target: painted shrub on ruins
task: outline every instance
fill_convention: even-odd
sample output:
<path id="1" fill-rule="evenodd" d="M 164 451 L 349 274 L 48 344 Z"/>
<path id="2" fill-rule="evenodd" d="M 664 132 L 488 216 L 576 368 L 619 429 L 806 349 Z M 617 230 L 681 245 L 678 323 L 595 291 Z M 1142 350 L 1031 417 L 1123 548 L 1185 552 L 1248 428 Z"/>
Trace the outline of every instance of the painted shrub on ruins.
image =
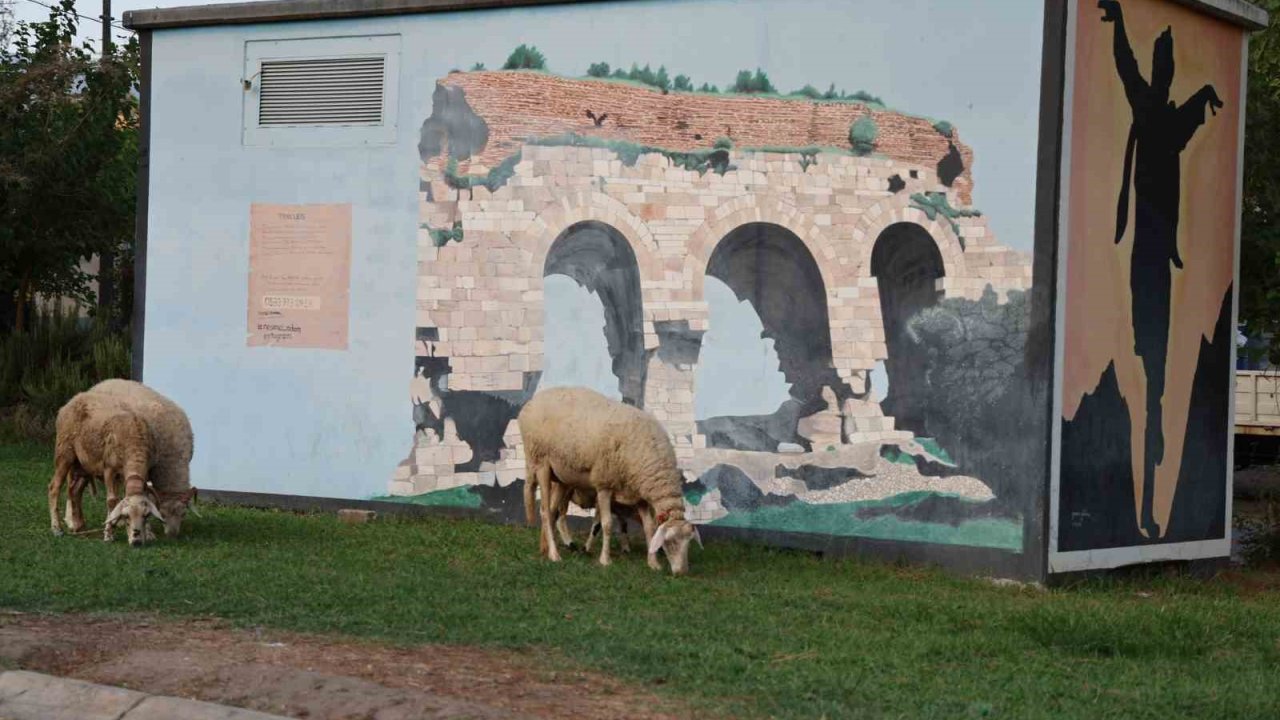
<path id="1" fill-rule="evenodd" d="M 624 64 L 559 68 L 550 32 L 540 36 L 531 22 L 513 38 L 546 56 L 542 70 L 453 71 L 437 79 L 421 123 L 416 350 L 404 460 L 388 483 L 389 499 L 515 511 L 526 471 L 515 416 L 534 392 L 554 385 L 586 385 L 651 412 L 667 427 L 687 478 L 686 493 L 693 520 L 711 525 L 800 534 L 934 543 L 1021 552 L 1036 536 L 1044 412 L 1026 382 L 1038 73 L 1002 70 L 1005 101 L 1022 107 L 1022 119 L 996 114 L 968 141 L 965 120 L 991 80 L 977 73 L 983 49 L 968 52 L 972 73 L 957 71 L 957 51 L 941 43 L 920 43 L 896 72 L 843 77 L 860 63 L 856 51 L 832 63 L 834 49 L 815 44 L 812 59 L 787 65 L 803 90 L 786 95 L 752 52 L 726 61 L 749 68 L 721 93 L 705 82 L 714 69 L 667 67 L 657 44 L 634 38 L 620 27 L 604 31 Z M 913 107 L 895 105 L 894 93 L 912 68 L 950 67 L 945 88 Z M 858 20 L 875 13 L 913 33 L 903 10 L 858 3 Z M 1008 21 L 1003 3 L 990 3 L 965 12 L 991 16 L 993 34 Z M 1040 9 L 1014 11 L 1022 31 L 1040 31 Z M 808 15 L 768 14 L 771 33 Z M 815 90 L 832 82 L 858 83 L 865 91 Z M 764 3 L 744 6 L 743 13 L 764 17 Z M 996 227 L 1016 234 L 1006 245 Z M 662 5 L 671 16 L 693 12 Z"/>

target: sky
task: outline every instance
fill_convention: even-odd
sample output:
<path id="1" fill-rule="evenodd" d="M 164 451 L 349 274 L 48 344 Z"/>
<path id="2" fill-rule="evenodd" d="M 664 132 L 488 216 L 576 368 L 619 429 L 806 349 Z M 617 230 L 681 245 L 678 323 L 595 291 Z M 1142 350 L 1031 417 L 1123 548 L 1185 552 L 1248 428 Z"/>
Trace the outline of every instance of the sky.
<path id="1" fill-rule="evenodd" d="M 180 1 L 150 0 L 112 0 L 112 14 L 117 25 L 122 25 L 123 12 L 132 10 L 204 4 L 226 4 L 240 0 L 184 0 Z M 101 25 L 97 20 L 102 12 L 102 3 L 89 0 L 77 0 L 76 4 L 77 12 L 86 19 L 81 20 L 78 37 L 93 41 L 96 47 L 101 37 Z M 44 6 L 55 4 L 55 0 L 11 0 L 16 20 L 30 22 L 47 20 L 49 10 Z M 118 41 L 129 37 L 129 32 L 121 28 L 112 33 Z"/>
<path id="2" fill-rule="evenodd" d="M 696 85 L 708 82 L 725 87 L 742 68 L 764 68 L 777 88 L 788 91 L 810 84 L 822 89 L 833 83 L 846 91 L 866 90 L 897 110 L 951 122 L 974 151 L 974 206 L 983 212 L 1000 243 L 1025 251 L 1032 250 L 1042 4 L 1025 0 L 812 0 L 783 4 L 769 0 L 644 0 L 639 1 L 434 15 L 423 19 L 432 42 L 411 41 L 405 52 L 406 81 L 428 87 L 453 68 L 468 68 L 478 61 L 498 68 L 512 48 L 521 43 L 536 44 L 546 55 L 550 71 L 581 76 L 592 63 L 665 65 L 671 75 L 688 74 Z M 725 288 L 710 282 L 707 292 L 716 330 L 706 337 L 697 380 L 704 387 L 727 383 L 722 392 L 698 393 L 697 417 L 771 413 L 788 394 L 772 344 L 761 339 L 761 325 L 753 310 Z M 585 384 L 617 396 L 617 385 L 602 335 L 573 333 L 563 338 L 547 337 L 546 384 Z M 603 327 L 600 301 L 566 278 L 548 279 L 548 328 Z M 128 10 L 194 4 L 190 1 L 114 0 L 112 10 L 118 19 Z M 15 0 L 18 20 L 40 20 L 48 13 L 33 0 Z M 84 20 L 80 36 L 96 39 L 102 30 L 98 22 Z M 88 17 L 101 13 L 100 3 L 80 2 L 77 10 Z M 430 91 L 408 93 L 427 101 L 420 116 L 429 113 Z M 298 32 L 277 25 L 270 34 Z M 877 388 L 883 393 L 884 373 L 878 373 Z M 755 393 L 737 392 L 740 387 L 756 387 Z"/>
<path id="3" fill-rule="evenodd" d="M 810 84 L 824 89 L 832 82 L 850 92 L 861 89 L 883 98 L 891 108 L 952 122 L 974 151 L 974 206 L 983 211 L 1000 243 L 1029 252 L 1032 245 L 1042 3 L 1004 0 L 894 0 L 816 0 L 788 5 L 784 21 L 769 0 L 671 0 L 566 6 L 467 14 L 467 40 L 432 48 L 430 66 L 470 67 L 475 61 L 498 67 L 515 41 L 541 44 L 553 72 L 582 75 L 589 64 L 602 60 L 628 68 L 633 61 L 690 75 L 696 83 L 729 84 L 740 68 L 764 67 L 777 87 L 788 90 Z M 194 2 L 190 0 L 113 0 L 112 12 L 118 20 L 126 10 L 228 2 Z M 48 14 L 35 0 L 15 0 L 15 14 L 19 20 L 40 20 Z M 85 19 L 80 30 L 82 37 L 96 39 L 102 32 L 99 23 Z M 100 2 L 78 2 L 81 15 L 100 15 Z M 460 27 L 461 14 L 437 17 L 441 27 Z"/>

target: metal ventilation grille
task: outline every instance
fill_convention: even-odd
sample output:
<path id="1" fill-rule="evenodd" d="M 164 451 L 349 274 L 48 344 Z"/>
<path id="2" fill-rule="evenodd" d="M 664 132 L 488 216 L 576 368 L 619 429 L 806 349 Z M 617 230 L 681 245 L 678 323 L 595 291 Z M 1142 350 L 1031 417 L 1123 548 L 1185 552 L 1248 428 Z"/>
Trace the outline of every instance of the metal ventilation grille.
<path id="1" fill-rule="evenodd" d="M 370 57 L 326 58 L 287 60 L 265 60 L 261 63 L 258 122 L 260 126 L 327 125 L 376 125 L 382 122 L 383 108 L 385 56 Z"/>

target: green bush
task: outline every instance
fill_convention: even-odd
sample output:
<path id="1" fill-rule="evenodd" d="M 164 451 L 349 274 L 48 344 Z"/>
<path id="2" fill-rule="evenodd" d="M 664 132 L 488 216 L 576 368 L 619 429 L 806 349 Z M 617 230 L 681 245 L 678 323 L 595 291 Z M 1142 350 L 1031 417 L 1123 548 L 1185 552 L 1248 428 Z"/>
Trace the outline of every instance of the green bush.
<path id="1" fill-rule="evenodd" d="M 73 314 L 57 311 L 37 315 L 28 331 L 0 336 L 0 436 L 46 441 L 52 437 L 54 419 L 59 408 L 74 395 L 105 379 L 131 376 L 131 355 L 128 332 L 114 333 L 104 323 L 83 321 Z"/>
<path id="2" fill-rule="evenodd" d="M 721 91 L 719 89 L 717 86 L 707 83 L 703 83 L 703 85 L 698 88 L 698 92 L 717 94 Z"/>
<path id="3" fill-rule="evenodd" d="M 849 140 L 854 153 L 860 156 L 868 156 L 875 150 L 878 133 L 878 128 L 873 118 L 868 115 L 860 118 L 852 124 L 849 133 Z"/>
<path id="4" fill-rule="evenodd" d="M 122 336 L 114 335 L 106 335 L 94 343 L 92 347 L 92 368 L 93 376 L 98 379 L 119 378 L 128 378 L 131 374 L 131 348 L 128 339 Z"/>
<path id="5" fill-rule="evenodd" d="M 605 62 L 601 62 L 599 63 L 594 63 L 589 66 L 587 73 L 588 77 L 602 78 L 606 78 L 610 76 L 611 70 L 609 63 Z"/>
<path id="6" fill-rule="evenodd" d="M 672 82 L 664 65 L 654 71 L 649 64 L 641 68 L 634 63 L 629 71 L 624 71 L 620 68 L 613 72 L 612 77 L 620 79 L 628 80 L 666 91 L 672 89 Z M 603 68 L 592 67 L 598 71 L 609 69 L 605 63 Z M 687 82 L 689 78 L 680 75 Z M 591 68 L 587 73 L 591 75 Z"/>
<path id="7" fill-rule="evenodd" d="M 748 70 L 743 70 L 739 72 L 731 89 L 731 92 L 747 94 L 761 94 L 776 93 L 776 89 L 762 69 L 758 68 L 754 74 Z"/>
<path id="8" fill-rule="evenodd" d="M 694 89 L 691 79 L 686 75 L 680 74 L 674 78 L 672 89 L 677 91 L 688 92 L 692 92 Z"/>
<path id="9" fill-rule="evenodd" d="M 951 139 L 954 132 L 954 127 L 950 122 L 944 121 L 939 121 L 933 125 L 935 130 L 944 137 Z"/>
<path id="10" fill-rule="evenodd" d="M 713 143 L 713 148 L 727 150 L 733 148 L 733 141 L 727 137 L 720 137 Z"/>
<path id="11" fill-rule="evenodd" d="M 546 61 L 544 55 L 534 46 L 522 44 L 511 53 L 503 67 L 504 70 L 519 70 L 526 69 L 541 70 L 546 68 Z"/>
<path id="12" fill-rule="evenodd" d="M 846 96 L 842 91 L 842 98 L 844 99 L 883 106 L 883 102 L 881 98 L 873 95 L 865 91 L 860 90 Z"/>
<path id="13" fill-rule="evenodd" d="M 808 84 L 800 89 L 789 93 L 793 96 L 804 97 L 815 100 L 824 98 L 824 94 L 816 88 Z M 832 89 L 834 90 L 834 85 Z"/>
<path id="14" fill-rule="evenodd" d="M 36 372 L 28 373 L 21 386 L 24 403 L 39 417 L 53 417 L 62 406 L 75 395 L 91 387 L 93 383 L 83 364 L 74 361 L 67 357 L 57 357 L 50 365 Z"/>
<path id="15" fill-rule="evenodd" d="M 471 67 L 471 71 L 474 72 L 485 71 L 487 66 L 482 62 L 477 62 Z"/>

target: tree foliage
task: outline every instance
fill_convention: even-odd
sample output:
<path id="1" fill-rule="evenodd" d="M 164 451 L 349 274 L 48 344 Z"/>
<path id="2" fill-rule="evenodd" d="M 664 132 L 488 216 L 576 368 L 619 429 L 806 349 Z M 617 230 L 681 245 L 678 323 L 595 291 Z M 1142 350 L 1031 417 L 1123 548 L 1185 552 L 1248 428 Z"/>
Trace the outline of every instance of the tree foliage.
<path id="1" fill-rule="evenodd" d="M 1280 364 L 1280 24 L 1275 21 L 1280 13 L 1280 0 L 1260 0 L 1259 4 L 1273 14 L 1271 27 L 1251 37 L 1250 46 L 1242 212 L 1242 244 L 1240 302 L 1240 318 L 1251 338 L 1270 334 L 1269 360 L 1273 365 Z"/>
<path id="2" fill-rule="evenodd" d="M 743 70 L 739 72 L 732 87 L 731 91 L 736 93 L 751 94 L 776 93 L 776 89 L 773 85 L 765 72 L 758 67 L 754 74 L 749 70 Z"/>
<path id="3" fill-rule="evenodd" d="M 127 259 L 133 233 L 136 181 L 138 109 L 134 90 L 139 64 L 139 49 L 136 39 L 105 57 L 92 57 L 88 45 L 75 46 L 76 18 L 73 0 L 59 0 L 46 22 L 15 24 L 11 45 L 0 49 L 0 293 L 15 310 L 15 329 L 22 330 L 26 308 L 37 294 L 91 300 L 86 273 L 80 269 L 81 260 L 111 249 Z"/>
<path id="4" fill-rule="evenodd" d="M 503 66 L 503 70 L 515 70 L 526 69 L 541 70 L 546 68 L 546 58 L 535 46 L 520 44 L 510 55 Z"/>

